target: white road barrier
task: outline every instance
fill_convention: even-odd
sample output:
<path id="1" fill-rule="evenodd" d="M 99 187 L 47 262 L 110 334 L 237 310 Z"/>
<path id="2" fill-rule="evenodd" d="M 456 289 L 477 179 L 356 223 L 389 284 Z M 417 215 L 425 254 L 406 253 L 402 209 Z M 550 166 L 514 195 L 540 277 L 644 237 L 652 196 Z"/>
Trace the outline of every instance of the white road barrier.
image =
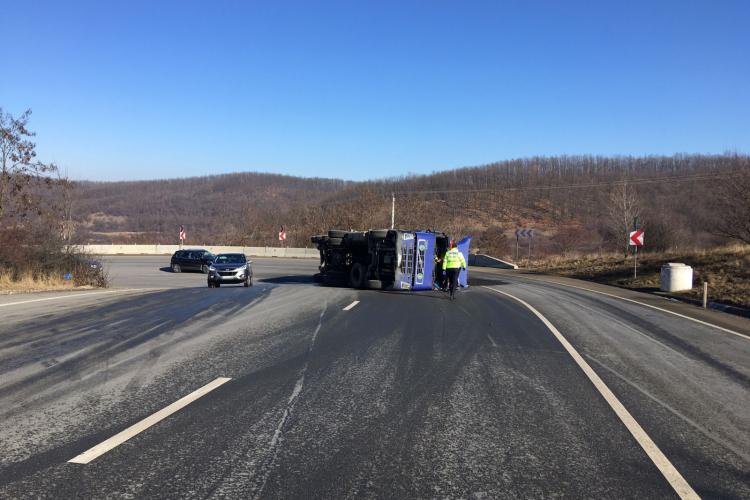
<path id="1" fill-rule="evenodd" d="M 315 248 L 293 248 L 271 247 L 203 245 L 199 244 L 189 245 L 185 244 L 183 249 L 199 248 L 207 250 L 213 253 L 243 253 L 248 256 L 259 257 L 305 258 L 319 258 L 319 251 Z M 180 249 L 178 245 L 118 245 L 93 244 L 89 245 L 78 245 L 78 249 L 93 255 L 171 255 Z"/>

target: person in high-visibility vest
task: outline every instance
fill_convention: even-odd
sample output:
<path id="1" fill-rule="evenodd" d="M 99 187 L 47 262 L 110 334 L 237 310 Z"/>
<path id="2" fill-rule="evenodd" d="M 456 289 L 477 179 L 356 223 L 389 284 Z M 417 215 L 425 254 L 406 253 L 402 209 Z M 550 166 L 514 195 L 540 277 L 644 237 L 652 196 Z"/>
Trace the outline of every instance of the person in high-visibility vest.
<path id="1" fill-rule="evenodd" d="M 450 248 L 446 253 L 443 259 L 443 269 L 447 274 L 449 282 L 450 299 L 454 300 L 455 291 L 458 281 L 459 274 L 461 269 L 465 269 L 467 266 L 465 258 L 457 248 L 454 240 L 450 240 Z"/>

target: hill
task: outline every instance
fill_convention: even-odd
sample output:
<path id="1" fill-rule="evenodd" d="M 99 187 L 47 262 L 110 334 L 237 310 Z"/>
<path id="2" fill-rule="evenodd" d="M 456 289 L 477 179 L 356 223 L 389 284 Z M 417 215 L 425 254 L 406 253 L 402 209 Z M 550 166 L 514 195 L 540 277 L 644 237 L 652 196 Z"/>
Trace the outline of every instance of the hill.
<path id="1" fill-rule="evenodd" d="M 521 159 L 424 175 L 358 182 L 329 179 L 309 179 L 258 173 L 244 173 L 182 179 L 107 183 L 79 183 L 76 211 L 77 240 L 97 242 L 174 242 L 180 223 L 188 229 L 188 242 L 259 245 L 278 245 L 276 234 L 280 224 L 286 227 L 290 246 L 309 246 L 309 236 L 333 227 L 365 229 L 390 226 L 391 194 L 396 193 L 396 226 L 441 229 L 453 235 L 471 234 L 475 239 L 472 247 L 510 258 L 515 250 L 514 230 L 518 227 L 535 228 L 532 256 L 622 249 L 635 215 L 647 233 L 647 250 L 666 250 L 677 247 L 707 248 L 726 243 L 727 215 L 734 212 L 733 204 L 739 202 L 729 195 L 749 181 L 750 156 L 728 154 L 627 157 L 568 156 Z M 528 241 L 521 241 L 525 253 Z"/>

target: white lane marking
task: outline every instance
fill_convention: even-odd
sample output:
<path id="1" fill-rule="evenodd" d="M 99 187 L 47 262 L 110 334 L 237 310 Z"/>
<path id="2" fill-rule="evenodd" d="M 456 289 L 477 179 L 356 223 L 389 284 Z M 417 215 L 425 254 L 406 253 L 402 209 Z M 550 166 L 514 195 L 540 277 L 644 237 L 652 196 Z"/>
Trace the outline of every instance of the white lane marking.
<path id="1" fill-rule="evenodd" d="M 497 348 L 498 346 L 496 342 L 494 340 L 490 335 L 491 334 L 487 334 L 487 337 L 493 346 L 493 347 Z"/>
<path id="2" fill-rule="evenodd" d="M 220 377 L 164 408 L 108 439 L 68 461 L 71 463 L 86 464 L 121 444 L 196 400 L 212 391 L 232 379 L 230 378 Z"/>
<path id="3" fill-rule="evenodd" d="M 710 431 L 705 428 L 664 401 L 658 398 L 642 387 L 614 369 L 597 360 L 589 355 L 585 355 L 588 359 L 604 369 L 608 371 L 625 383 L 629 385 L 682 420 L 686 423 L 694 428 L 703 435 L 717 444 L 730 450 L 740 457 L 742 457 L 745 461 L 750 462 L 750 455 L 715 435 Z"/>
<path id="4" fill-rule="evenodd" d="M 349 311 L 360 303 L 360 301 L 356 300 L 347 306 L 342 309 L 345 311 Z"/>
<path id="5" fill-rule="evenodd" d="M 681 499 L 700 499 L 692 488 L 628 411 L 591 367 L 550 321 L 532 306 L 523 300 L 508 293 L 484 285 L 488 290 L 504 295 L 517 301 L 523 305 L 539 318 L 554 335 L 586 375 L 656 466 Z"/>
<path id="6" fill-rule="evenodd" d="M 745 339 L 750 340 L 750 336 L 744 334 L 736 331 L 713 324 L 694 318 L 672 311 L 631 299 L 600 291 L 578 286 L 552 281 L 542 280 L 524 277 L 521 279 L 527 279 L 534 282 L 545 283 L 550 283 L 566 287 L 578 289 L 626 301 L 671 314 L 694 322 L 720 330 L 730 334 L 738 336 Z"/>
<path id="7" fill-rule="evenodd" d="M 142 288 L 137 288 L 133 289 L 123 289 L 94 292 L 88 292 L 84 293 L 72 292 L 67 295 L 52 297 L 41 298 L 37 299 L 22 301 L 0 304 L 0 307 L 5 307 L 9 306 L 33 303 L 47 301 L 72 298 L 76 298 L 95 295 L 106 294 L 120 293 L 137 291 L 156 290 L 158 289 Z"/>

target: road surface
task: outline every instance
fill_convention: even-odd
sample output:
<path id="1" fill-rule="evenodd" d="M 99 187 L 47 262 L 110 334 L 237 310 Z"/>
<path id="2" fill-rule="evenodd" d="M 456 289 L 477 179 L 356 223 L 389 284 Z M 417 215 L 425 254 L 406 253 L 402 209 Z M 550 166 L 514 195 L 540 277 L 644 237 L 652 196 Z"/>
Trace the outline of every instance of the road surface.
<path id="1" fill-rule="evenodd" d="M 577 288 L 574 281 L 534 279 L 519 274 L 472 271 L 471 285 L 451 303 L 442 292 L 402 293 L 320 287 L 311 282 L 314 260 L 256 259 L 255 286 L 208 289 L 201 273 L 168 273 L 168 257 L 114 257 L 107 260 L 115 287 L 105 291 L 1 297 L 0 309 L 0 498 L 551 498 L 666 498 L 696 494 L 705 498 L 750 498 L 750 339 L 750 322 L 713 313 L 696 321 L 637 303 Z M 633 293 L 630 300 L 655 300 Z"/>

